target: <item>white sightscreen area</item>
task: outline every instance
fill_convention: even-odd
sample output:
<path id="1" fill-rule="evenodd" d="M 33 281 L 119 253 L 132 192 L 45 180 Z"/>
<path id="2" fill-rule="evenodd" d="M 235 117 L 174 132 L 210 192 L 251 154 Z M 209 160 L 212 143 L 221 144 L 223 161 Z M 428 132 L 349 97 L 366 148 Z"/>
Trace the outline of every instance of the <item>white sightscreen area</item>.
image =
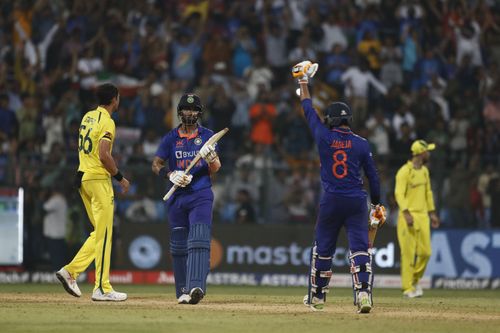
<path id="1" fill-rule="evenodd" d="M 17 189 L 0 189 L 0 265 L 18 265 L 22 264 L 23 260 L 23 188 Z"/>

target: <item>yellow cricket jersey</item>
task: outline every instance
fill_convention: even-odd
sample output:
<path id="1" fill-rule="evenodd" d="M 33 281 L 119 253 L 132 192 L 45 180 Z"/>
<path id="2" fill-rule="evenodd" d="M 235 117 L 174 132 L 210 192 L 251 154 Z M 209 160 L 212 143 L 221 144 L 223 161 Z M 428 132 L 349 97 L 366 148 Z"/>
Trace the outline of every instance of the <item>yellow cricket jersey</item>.
<path id="1" fill-rule="evenodd" d="M 415 169 L 412 162 L 409 161 L 401 167 L 396 174 L 395 195 L 399 208 L 401 212 L 407 209 L 411 212 L 422 212 L 427 213 L 435 210 L 435 209 L 428 168 L 424 165 L 419 169 Z"/>
<path id="2" fill-rule="evenodd" d="M 111 150 L 115 135 L 115 123 L 106 109 L 98 106 L 97 109 L 87 112 L 83 118 L 79 130 L 79 166 L 78 171 L 84 172 L 83 180 L 96 179 L 96 176 L 110 176 L 109 172 L 105 169 L 99 157 L 99 141 L 103 139 L 111 141 Z"/>

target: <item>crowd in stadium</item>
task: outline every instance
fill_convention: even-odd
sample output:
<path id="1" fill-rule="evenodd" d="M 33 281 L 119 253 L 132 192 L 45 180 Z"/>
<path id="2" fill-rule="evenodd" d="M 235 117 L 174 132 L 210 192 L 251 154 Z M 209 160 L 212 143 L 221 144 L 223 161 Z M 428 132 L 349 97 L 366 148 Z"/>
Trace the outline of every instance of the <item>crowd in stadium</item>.
<path id="1" fill-rule="evenodd" d="M 129 196 L 116 198 L 117 218 L 133 221 L 166 220 L 160 197 L 168 184 L 160 184 L 149 168 L 161 136 L 178 123 L 175 107 L 182 93 L 190 90 L 200 96 L 204 104 L 203 124 L 217 131 L 228 126 L 231 133 L 220 142 L 222 172 L 215 181 L 217 223 L 313 223 L 320 189 L 316 152 L 295 91 L 297 87 L 290 74 L 290 67 L 306 58 L 321 65 L 311 87 L 318 111 L 334 100 L 348 101 L 354 111 L 354 131 L 370 140 L 382 180 L 382 199 L 389 209 L 389 223 L 395 223 L 397 210 L 393 194 L 395 172 L 409 157 L 412 140 L 419 138 L 438 144 L 431 157 L 430 171 L 444 228 L 485 228 L 500 225 L 500 189 L 500 4 L 491 0 L 385 0 L 273 0 L 239 1 L 217 0 L 142 1 L 124 0 L 20 0 L 0 2 L 0 186 L 23 186 L 26 190 L 26 223 L 41 233 L 43 222 L 43 204 L 57 196 L 67 211 L 68 221 L 77 221 L 84 216 L 78 194 L 68 185 L 77 165 L 78 126 L 83 114 L 97 105 L 92 89 L 102 82 L 112 82 L 120 87 L 121 103 L 116 119 L 117 139 L 113 152 L 134 185 Z M 58 227 L 59 233 L 70 233 L 66 228 Z M 71 229 L 80 224 L 68 223 Z"/>

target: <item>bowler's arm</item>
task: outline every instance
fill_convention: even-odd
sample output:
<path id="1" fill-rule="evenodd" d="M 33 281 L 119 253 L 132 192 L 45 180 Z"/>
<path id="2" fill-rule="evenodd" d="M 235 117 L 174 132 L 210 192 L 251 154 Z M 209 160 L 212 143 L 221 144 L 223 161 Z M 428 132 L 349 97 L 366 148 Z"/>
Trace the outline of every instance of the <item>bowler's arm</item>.
<path id="1" fill-rule="evenodd" d="M 113 176 L 117 174 L 118 170 L 118 169 L 114 160 L 111 154 L 111 141 L 110 141 L 106 139 L 101 139 L 99 142 L 99 158 L 105 169 Z"/>
<path id="2" fill-rule="evenodd" d="M 130 185 L 128 180 L 124 177 L 119 172 L 118 168 L 111 154 L 111 141 L 103 137 L 99 142 L 99 158 L 101 162 L 104 167 L 119 183 L 123 194 L 127 193 Z"/>

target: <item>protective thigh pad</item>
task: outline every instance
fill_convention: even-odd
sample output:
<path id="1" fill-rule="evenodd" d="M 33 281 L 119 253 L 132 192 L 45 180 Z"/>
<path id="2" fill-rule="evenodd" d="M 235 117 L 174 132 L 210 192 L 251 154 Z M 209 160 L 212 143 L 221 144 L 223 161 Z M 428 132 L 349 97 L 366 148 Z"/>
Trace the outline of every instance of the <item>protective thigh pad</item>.
<path id="1" fill-rule="evenodd" d="M 357 294 L 361 291 L 366 291 L 371 293 L 372 277 L 372 258 L 370 253 L 362 251 L 351 253 L 350 258 L 350 269 L 352 276 L 353 285 L 355 300 L 355 304 Z"/>
<path id="2" fill-rule="evenodd" d="M 309 300 L 311 300 L 313 296 L 315 296 L 321 299 L 325 298 L 325 294 L 329 292 L 329 284 L 332 274 L 331 265 L 332 267 L 332 257 L 326 257 L 320 256 L 317 252 L 317 248 L 315 245 L 312 249 L 311 262 L 311 266 L 309 286 Z"/>
<path id="3" fill-rule="evenodd" d="M 171 229 L 170 246 L 170 251 L 173 256 L 183 256 L 187 255 L 188 251 L 187 238 L 188 240 L 188 233 L 187 228 L 181 227 Z"/>
<path id="4" fill-rule="evenodd" d="M 176 291 L 176 296 L 178 299 L 181 295 L 189 292 L 186 288 L 186 266 L 188 250 L 187 241 L 188 237 L 188 233 L 187 228 L 181 227 L 177 228 L 173 228 L 171 231 L 170 242 L 170 250 L 172 257 Z"/>
<path id="5" fill-rule="evenodd" d="M 187 285 L 189 290 L 196 287 L 200 287 L 206 293 L 206 279 L 209 271 L 210 257 L 210 244 L 211 236 L 210 225 L 206 224 L 193 224 L 190 228 L 188 239 L 187 280 Z"/>

